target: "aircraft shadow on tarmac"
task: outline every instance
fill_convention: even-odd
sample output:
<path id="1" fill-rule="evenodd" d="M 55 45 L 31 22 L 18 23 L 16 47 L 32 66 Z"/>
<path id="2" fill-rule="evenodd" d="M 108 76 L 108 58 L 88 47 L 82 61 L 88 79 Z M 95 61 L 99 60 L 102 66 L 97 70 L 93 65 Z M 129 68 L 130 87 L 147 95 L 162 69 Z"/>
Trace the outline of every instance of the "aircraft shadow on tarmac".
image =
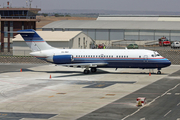
<path id="1" fill-rule="evenodd" d="M 89 76 L 94 75 L 98 74 L 96 75 L 105 74 L 126 74 L 129 75 L 127 74 L 131 75 L 129 74 L 141 75 L 145 75 L 145 74 L 149 75 L 149 73 L 145 72 L 135 72 L 137 73 L 133 72 L 110 72 L 99 69 L 98 69 L 96 73 L 92 73 L 90 72 L 89 74 L 85 74 L 81 71 L 39 71 L 28 69 L 22 69 L 22 71 L 23 71 L 27 72 L 25 71 L 39 72 L 54 73 L 60 73 L 58 74 L 62 73 L 67 74 L 69 73 L 69 75 L 64 75 L 53 77 L 56 78 L 63 77 L 78 76 L 87 76 L 88 75 Z M 161 75 L 168 75 L 166 73 L 162 73 Z M 156 75 L 156 73 L 151 73 L 152 75 Z M 76 73 L 77 74 L 72 74 L 72 73 Z"/>

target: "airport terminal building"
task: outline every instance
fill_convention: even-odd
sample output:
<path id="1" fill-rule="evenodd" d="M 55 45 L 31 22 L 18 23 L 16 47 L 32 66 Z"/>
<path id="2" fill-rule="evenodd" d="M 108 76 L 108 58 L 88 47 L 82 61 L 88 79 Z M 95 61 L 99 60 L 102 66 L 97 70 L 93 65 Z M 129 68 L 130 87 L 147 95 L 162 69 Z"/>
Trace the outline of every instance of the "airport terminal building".
<path id="1" fill-rule="evenodd" d="M 139 40 L 143 41 L 156 40 L 161 37 L 163 37 L 163 36 L 167 38 L 171 41 L 180 41 L 180 16 L 101 16 L 96 19 L 98 20 L 72 20 L 56 21 L 51 23 L 47 25 L 42 28 L 43 31 L 82 31 L 90 37 L 96 41 L 96 43 L 101 43 L 101 41 L 107 41 L 106 45 L 107 44 L 111 44 L 109 43 L 113 41 L 124 40 L 130 40 L 130 41 L 134 40 L 139 41 Z"/>

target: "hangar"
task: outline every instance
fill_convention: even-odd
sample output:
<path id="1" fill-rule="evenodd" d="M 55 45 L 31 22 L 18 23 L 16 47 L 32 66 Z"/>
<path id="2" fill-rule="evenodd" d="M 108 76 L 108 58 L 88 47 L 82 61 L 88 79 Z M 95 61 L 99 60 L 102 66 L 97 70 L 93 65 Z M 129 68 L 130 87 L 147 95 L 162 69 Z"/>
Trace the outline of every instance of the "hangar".
<path id="1" fill-rule="evenodd" d="M 171 41 L 180 41 L 180 16 L 127 16 L 121 16 L 116 17 L 108 16 L 104 17 L 100 16 L 97 20 L 86 20 L 88 21 L 82 20 L 72 20 L 56 21 L 51 23 L 47 25 L 42 28 L 43 31 L 82 31 L 90 37 L 96 41 L 96 43 L 104 43 L 107 45 L 111 44 L 112 41 L 124 40 L 137 41 L 147 41 L 156 40 L 161 37 L 165 36 L 167 38 Z"/>
<path id="2" fill-rule="evenodd" d="M 38 34 L 49 44 L 54 47 L 64 49 L 90 49 L 92 44 L 93 44 L 93 39 L 92 39 L 85 34 L 81 31 L 64 31 L 66 32 L 60 31 L 37 31 Z M 29 47 L 26 44 L 20 34 L 17 34 L 13 40 L 13 55 L 22 55 L 29 56 L 29 54 L 31 51 Z"/>

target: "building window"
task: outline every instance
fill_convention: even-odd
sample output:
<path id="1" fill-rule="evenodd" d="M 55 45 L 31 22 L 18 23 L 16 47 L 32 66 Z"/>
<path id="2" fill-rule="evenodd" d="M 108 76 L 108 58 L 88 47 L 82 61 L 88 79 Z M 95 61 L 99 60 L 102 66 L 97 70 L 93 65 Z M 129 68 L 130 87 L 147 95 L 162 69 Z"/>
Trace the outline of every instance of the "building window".
<path id="1" fill-rule="evenodd" d="M 8 22 L 6 20 L 4 23 L 4 37 L 6 37 L 7 39 L 8 35 Z"/>
<path id="2" fill-rule="evenodd" d="M 83 39 L 83 43 L 85 46 L 85 36 Z"/>
<path id="3" fill-rule="evenodd" d="M 22 30 L 24 30 L 24 21 L 22 21 Z"/>
<path id="4" fill-rule="evenodd" d="M 78 45 L 80 48 L 80 37 L 78 40 Z"/>
<path id="5" fill-rule="evenodd" d="M 10 28 L 11 34 L 10 32 L 10 37 L 13 38 L 13 31 L 12 33 L 13 29 L 13 21 L 10 21 Z"/>

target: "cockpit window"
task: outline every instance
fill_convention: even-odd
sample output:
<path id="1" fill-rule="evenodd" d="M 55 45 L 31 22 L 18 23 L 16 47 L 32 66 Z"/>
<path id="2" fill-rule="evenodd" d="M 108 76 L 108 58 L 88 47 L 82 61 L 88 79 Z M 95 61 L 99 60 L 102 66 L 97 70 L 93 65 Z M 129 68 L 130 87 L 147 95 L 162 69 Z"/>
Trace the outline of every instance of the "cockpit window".
<path id="1" fill-rule="evenodd" d="M 162 56 L 157 52 L 155 52 L 155 57 L 158 56 Z"/>

